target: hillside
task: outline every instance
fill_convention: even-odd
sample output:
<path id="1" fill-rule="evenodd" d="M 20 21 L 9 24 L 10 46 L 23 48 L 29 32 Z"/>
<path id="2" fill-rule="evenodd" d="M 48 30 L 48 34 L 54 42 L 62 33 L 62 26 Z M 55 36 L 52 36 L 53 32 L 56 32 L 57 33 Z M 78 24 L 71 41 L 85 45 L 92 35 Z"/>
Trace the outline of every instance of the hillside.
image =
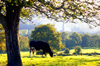
<path id="1" fill-rule="evenodd" d="M 28 31 L 33 30 L 36 25 L 30 24 L 25 24 L 20 22 L 19 26 L 19 30 L 23 30 L 27 29 Z"/>

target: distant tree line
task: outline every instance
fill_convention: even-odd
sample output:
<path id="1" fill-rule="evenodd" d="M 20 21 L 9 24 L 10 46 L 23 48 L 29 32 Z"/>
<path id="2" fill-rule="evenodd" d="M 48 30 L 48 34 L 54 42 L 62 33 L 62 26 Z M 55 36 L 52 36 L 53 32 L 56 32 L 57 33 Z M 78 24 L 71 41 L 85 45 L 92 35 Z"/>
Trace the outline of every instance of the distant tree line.
<path id="1" fill-rule="evenodd" d="M 19 35 L 22 36 L 26 36 L 28 34 L 28 30 L 26 29 L 22 30 L 19 30 Z"/>
<path id="2" fill-rule="evenodd" d="M 53 24 L 48 24 L 44 25 L 40 25 L 35 27 L 33 31 L 32 29 L 30 36 L 29 35 L 25 36 L 23 35 L 27 34 L 28 31 L 26 30 L 21 30 L 19 36 L 20 34 L 19 38 L 20 42 L 19 40 L 20 46 L 20 50 L 24 51 L 29 50 L 29 41 L 33 40 L 35 41 L 39 41 L 39 40 L 48 42 L 50 44 L 51 48 L 55 50 L 59 50 L 66 47 L 67 48 L 72 49 L 76 46 L 81 46 L 82 48 L 85 47 L 100 47 L 100 35 L 98 34 L 93 34 L 93 35 L 85 33 L 86 34 L 80 34 L 76 32 L 74 32 L 70 34 L 67 32 L 59 32 L 55 30 L 57 29 L 55 29 Z M 1 27 L 0 30 L 0 54 L 3 50 L 4 52 L 6 47 L 5 44 L 5 39 L 4 32 L 2 26 L 0 26 Z"/>
<path id="3" fill-rule="evenodd" d="M 92 35 L 87 33 L 83 34 L 80 34 L 76 32 L 74 32 L 69 35 L 69 33 L 67 32 L 62 32 L 62 36 L 61 34 L 62 40 L 62 44 L 65 45 L 66 48 L 74 48 L 76 46 L 81 46 L 82 48 L 85 47 L 100 47 L 100 35 L 98 34 L 94 34 Z"/>
<path id="4" fill-rule="evenodd" d="M 45 35 L 46 31 L 45 33 L 41 32 L 43 33 L 36 31 L 38 30 L 35 31 L 36 30 L 33 31 L 32 32 L 30 36 L 32 37 L 26 36 L 28 37 L 22 36 L 21 35 L 19 39 L 20 41 L 20 49 L 23 50 L 29 50 L 29 40 L 37 40 L 35 41 L 40 40 L 45 41 L 50 43 L 53 49 L 57 49 L 58 50 L 59 49 L 60 51 L 60 45 L 58 44 L 62 42 L 63 45 L 62 45 L 64 49 L 64 44 L 66 48 L 72 49 L 76 46 L 81 46 L 82 48 L 87 47 L 100 47 L 100 35 L 98 34 L 92 34 L 94 35 L 86 33 L 84 34 L 80 34 L 76 32 L 74 32 L 69 35 L 69 33 L 67 32 L 60 32 L 62 33 L 58 32 L 57 31 L 58 34 L 55 33 L 55 36 L 53 32 L 51 36 L 50 34 L 52 33 L 49 34 L 49 32 L 46 34 Z M 40 25 L 39 27 L 36 27 L 36 29 L 38 28 L 39 30 Z M 49 24 L 48 24 L 49 26 L 51 25 Z M 41 26 L 43 26 L 42 24 Z M 39 35 L 36 35 L 37 34 Z"/>

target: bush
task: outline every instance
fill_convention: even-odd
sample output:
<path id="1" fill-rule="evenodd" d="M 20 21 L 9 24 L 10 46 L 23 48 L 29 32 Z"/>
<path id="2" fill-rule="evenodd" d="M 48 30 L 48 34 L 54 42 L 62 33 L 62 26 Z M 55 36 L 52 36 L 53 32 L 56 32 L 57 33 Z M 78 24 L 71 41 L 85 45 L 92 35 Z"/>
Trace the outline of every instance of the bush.
<path id="1" fill-rule="evenodd" d="M 81 55 L 83 55 L 83 53 L 78 54 Z"/>
<path id="2" fill-rule="evenodd" d="M 75 52 L 76 54 L 80 54 L 82 48 L 80 46 L 76 46 L 75 48 Z"/>
<path id="3" fill-rule="evenodd" d="M 74 52 L 73 55 L 77 55 L 78 54 Z"/>
<path id="4" fill-rule="evenodd" d="M 62 53 L 57 54 L 57 56 L 71 56 L 71 54 L 60 52 Z"/>
<path id="5" fill-rule="evenodd" d="M 96 55 L 98 54 L 95 50 L 94 53 L 91 54 Z"/>
<path id="6" fill-rule="evenodd" d="M 88 53 L 88 56 L 92 56 L 92 53 Z"/>
<path id="7" fill-rule="evenodd" d="M 56 55 L 58 56 L 66 56 L 66 54 L 62 52 L 58 54 Z"/>
<path id="8" fill-rule="evenodd" d="M 67 47 L 64 52 L 64 53 L 68 53 L 69 55 L 69 51 L 70 51 Z"/>

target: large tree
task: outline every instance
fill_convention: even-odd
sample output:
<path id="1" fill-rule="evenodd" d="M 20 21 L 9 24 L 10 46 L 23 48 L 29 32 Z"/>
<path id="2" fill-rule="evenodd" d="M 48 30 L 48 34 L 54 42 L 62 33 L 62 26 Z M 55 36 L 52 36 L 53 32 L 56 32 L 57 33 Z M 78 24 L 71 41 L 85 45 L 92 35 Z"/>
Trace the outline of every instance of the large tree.
<path id="1" fill-rule="evenodd" d="M 30 17 L 32 17 L 31 13 L 35 14 L 39 16 L 41 13 L 41 15 L 46 17 L 49 18 L 53 19 L 57 21 L 63 21 L 68 22 L 69 19 L 73 20 L 74 19 L 79 19 L 81 20 L 86 19 L 87 22 L 90 20 L 86 17 L 90 16 L 89 17 L 93 16 L 94 17 L 99 17 L 95 15 L 100 13 L 96 13 L 98 12 L 96 11 L 100 9 L 98 3 L 96 6 L 95 2 L 88 1 L 88 0 L 86 1 L 82 0 L 84 1 L 76 0 L 0 0 L 0 21 L 3 26 L 5 30 L 6 42 L 7 55 L 8 61 L 8 66 L 22 66 L 21 57 L 20 58 L 19 43 L 18 37 L 19 23 L 19 17 L 22 18 L 29 19 L 30 21 Z M 92 5 L 93 8 L 92 8 L 88 5 Z M 100 24 L 98 24 L 95 22 L 98 26 Z M 22 15 L 24 16 L 21 16 Z"/>
<path id="2" fill-rule="evenodd" d="M 95 34 L 97 35 L 92 35 L 90 38 L 90 40 L 88 44 L 88 46 L 93 47 L 98 47 L 99 45 L 99 43 L 98 39 L 100 39 L 100 35 L 99 35 Z"/>
<path id="3" fill-rule="evenodd" d="M 52 49 L 57 50 L 61 50 L 59 49 L 63 48 L 63 46 L 61 42 L 61 33 L 56 31 L 56 28 L 55 30 L 54 25 L 50 24 L 46 24 L 48 25 L 40 25 L 36 27 L 35 28 L 32 32 L 31 30 L 31 34 L 30 38 L 31 36 L 30 42 L 31 40 L 36 41 L 44 41 L 49 43 Z"/>
<path id="4" fill-rule="evenodd" d="M 85 33 L 82 37 L 82 42 L 81 46 L 83 47 L 87 47 L 89 42 L 90 42 L 91 36 L 91 35 L 86 33 L 86 35 Z"/>
<path id="5" fill-rule="evenodd" d="M 81 45 L 82 39 L 81 35 L 79 34 L 80 33 L 74 32 L 69 36 L 72 38 L 71 42 L 73 46 L 77 45 Z"/>
<path id="6" fill-rule="evenodd" d="M 62 44 L 65 45 L 66 40 L 69 39 L 69 33 L 67 32 L 62 32 L 61 36 L 62 38 Z"/>

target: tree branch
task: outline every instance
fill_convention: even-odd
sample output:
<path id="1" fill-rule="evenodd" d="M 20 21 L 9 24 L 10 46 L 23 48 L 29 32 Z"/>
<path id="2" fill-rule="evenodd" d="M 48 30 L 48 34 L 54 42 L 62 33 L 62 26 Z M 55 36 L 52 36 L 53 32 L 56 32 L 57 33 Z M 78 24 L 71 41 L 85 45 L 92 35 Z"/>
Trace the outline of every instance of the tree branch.
<path id="1" fill-rule="evenodd" d="M 57 7 L 54 6 L 52 2 L 48 1 L 47 2 L 44 0 L 38 0 L 39 2 L 45 5 L 49 5 L 52 9 L 57 10 L 59 10 L 63 8 L 64 6 L 65 0 L 61 3 L 61 6 Z"/>

